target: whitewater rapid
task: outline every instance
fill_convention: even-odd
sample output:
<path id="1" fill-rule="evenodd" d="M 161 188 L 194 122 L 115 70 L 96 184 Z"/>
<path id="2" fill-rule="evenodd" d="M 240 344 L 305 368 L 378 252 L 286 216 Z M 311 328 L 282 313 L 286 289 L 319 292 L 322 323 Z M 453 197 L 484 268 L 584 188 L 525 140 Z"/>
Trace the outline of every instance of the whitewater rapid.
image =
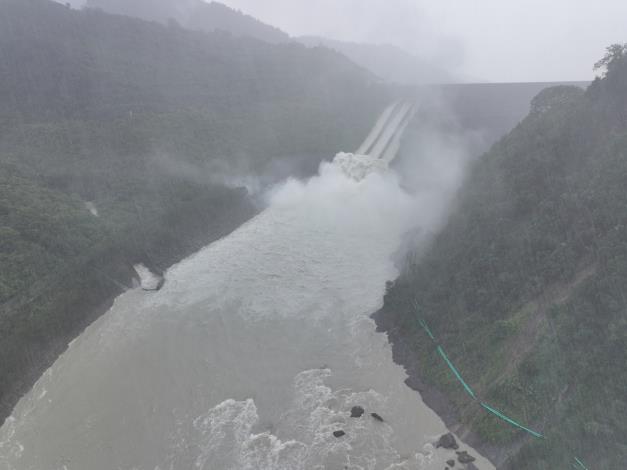
<path id="1" fill-rule="evenodd" d="M 441 469 L 455 455 L 431 445 L 446 429 L 442 422 L 404 382 L 407 374 L 395 364 L 385 335 L 376 333 L 370 315 L 381 306 L 386 282 L 399 275 L 392 259 L 405 233 L 421 220 L 414 200 L 401 190 L 393 171 L 365 171 L 369 160 L 352 161 L 346 153 L 333 163 L 322 163 L 319 175 L 305 182 L 290 180 L 269 194 L 267 209 L 234 232 L 172 267 L 165 275 L 167 282 L 158 293 L 133 289 L 118 297 L 111 309 L 78 337 L 21 401 L 0 431 L 0 470 L 163 470 L 196 469 L 206 470 Z M 361 418 L 350 418 L 350 407 L 363 406 L 367 413 Z M 480 469 L 494 468 L 471 448 Z M 369 417 L 373 411 L 385 418 L 383 423 Z M 352 178 L 346 173 L 355 170 L 364 178 Z M 341 429 L 347 434 L 337 439 L 332 433 Z"/>

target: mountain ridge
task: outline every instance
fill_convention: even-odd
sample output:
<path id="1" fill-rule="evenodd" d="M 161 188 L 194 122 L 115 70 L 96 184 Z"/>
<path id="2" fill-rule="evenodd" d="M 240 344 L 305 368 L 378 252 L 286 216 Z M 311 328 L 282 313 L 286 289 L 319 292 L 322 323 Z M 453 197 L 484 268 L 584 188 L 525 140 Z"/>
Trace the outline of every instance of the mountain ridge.
<path id="1" fill-rule="evenodd" d="M 371 71 L 381 78 L 394 83 L 417 85 L 424 85 L 450 83 L 457 81 L 450 73 L 427 60 L 418 57 L 397 46 L 389 44 L 378 44 L 350 42 L 315 36 L 302 36 L 293 38 L 297 41 L 310 47 L 321 46 L 338 51 L 346 56 L 356 63 Z"/>
<path id="2" fill-rule="evenodd" d="M 112 13 L 141 18 L 166 24 L 173 22 L 189 29 L 207 32 L 224 31 L 239 37 L 247 36 L 271 43 L 280 43 L 289 42 L 290 38 L 288 34 L 275 27 L 262 22 L 257 19 L 238 10 L 233 9 L 222 3 L 214 1 L 210 2 L 199 0 L 176 0 L 178 2 L 146 0 L 123 1 L 117 0 L 87 0 L 85 7 L 99 9 Z"/>

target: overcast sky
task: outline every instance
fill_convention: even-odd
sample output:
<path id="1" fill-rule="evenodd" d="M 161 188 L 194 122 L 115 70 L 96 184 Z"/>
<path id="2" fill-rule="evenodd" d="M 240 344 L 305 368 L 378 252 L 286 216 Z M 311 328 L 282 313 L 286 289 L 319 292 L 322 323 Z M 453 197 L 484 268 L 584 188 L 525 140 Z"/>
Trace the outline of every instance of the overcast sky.
<path id="1" fill-rule="evenodd" d="M 222 0 L 228 4 L 280 28 L 293 35 L 322 35 L 344 40 L 394 43 L 416 53 L 441 57 L 443 65 L 454 69 L 466 76 L 491 81 L 528 81 L 585 80 L 593 78 L 592 64 L 602 56 L 606 46 L 615 42 L 627 42 L 627 0 Z"/>
<path id="2" fill-rule="evenodd" d="M 466 78 L 484 81 L 541 81 L 588 80 L 593 78 L 592 65 L 602 56 L 607 45 L 617 42 L 627 42 L 627 0 L 220 0 L 225 3 L 282 29 L 292 35 L 320 35 L 338 39 L 360 42 L 392 43 L 422 56 L 434 58 L 444 67 Z M 76 7 L 85 0 L 71 0 Z"/>

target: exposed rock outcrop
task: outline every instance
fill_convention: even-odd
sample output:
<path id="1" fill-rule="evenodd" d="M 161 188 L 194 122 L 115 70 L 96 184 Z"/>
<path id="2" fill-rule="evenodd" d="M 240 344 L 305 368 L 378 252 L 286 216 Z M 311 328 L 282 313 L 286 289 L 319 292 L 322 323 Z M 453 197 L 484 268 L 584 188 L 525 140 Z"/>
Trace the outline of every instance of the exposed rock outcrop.
<path id="1" fill-rule="evenodd" d="M 456 452 L 458 456 L 458 461 L 463 464 L 473 463 L 476 459 L 465 451 L 459 451 L 457 452 Z"/>
<path id="2" fill-rule="evenodd" d="M 354 406 L 351 408 L 351 412 L 350 417 L 353 418 L 361 418 L 365 411 L 363 407 L 359 406 Z"/>
<path id="3" fill-rule="evenodd" d="M 452 433 L 446 433 L 440 437 L 436 445 L 436 448 L 452 449 L 455 450 L 459 448 L 455 438 Z"/>
<path id="4" fill-rule="evenodd" d="M 379 414 L 372 412 L 374 413 L 370 413 L 371 417 L 377 421 L 382 422 L 384 422 L 384 420 Z"/>

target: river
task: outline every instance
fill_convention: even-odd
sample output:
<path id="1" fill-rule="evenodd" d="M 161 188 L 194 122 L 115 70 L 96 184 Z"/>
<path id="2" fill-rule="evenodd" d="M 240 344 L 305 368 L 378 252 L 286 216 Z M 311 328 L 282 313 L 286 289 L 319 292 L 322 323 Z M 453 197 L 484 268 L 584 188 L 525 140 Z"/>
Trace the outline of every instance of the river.
<path id="1" fill-rule="evenodd" d="M 373 469 L 444 469 L 446 461 L 456 455 L 432 445 L 446 429 L 439 417 L 404 383 L 405 371 L 394 363 L 386 335 L 377 333 L 370 315 L 382 305 L 385 283 L 399 275 L 393 260 L 404 233 L 420 222 L 419 204 L 401 189 L 393 171 L 373 171 L 359 181 L 348 176 L 336 163 L 322 163 L 319 174 L 305 182 L 290 180 L 268 193 L 266 210 L 231 234 L 168 269 L 165 286 L 157 293 L 133 289 L 119 296 L 110 310 L 85 330 L 21 401 L 0 431 L 0 470 L 115 470 L 242 469 L 258 470 Z M 461 445 L 479 460 L 475 463 L 481 470 L 494 468 L 475 451 Z M 352 406 L 362 406 L 366 411 L 361 418 L 350 418 Z M 384 418 L 384 423 L 370 417 L 372 411 Z M 342 430 L 346 434 L 336 438 L 332 432 Z"/>

